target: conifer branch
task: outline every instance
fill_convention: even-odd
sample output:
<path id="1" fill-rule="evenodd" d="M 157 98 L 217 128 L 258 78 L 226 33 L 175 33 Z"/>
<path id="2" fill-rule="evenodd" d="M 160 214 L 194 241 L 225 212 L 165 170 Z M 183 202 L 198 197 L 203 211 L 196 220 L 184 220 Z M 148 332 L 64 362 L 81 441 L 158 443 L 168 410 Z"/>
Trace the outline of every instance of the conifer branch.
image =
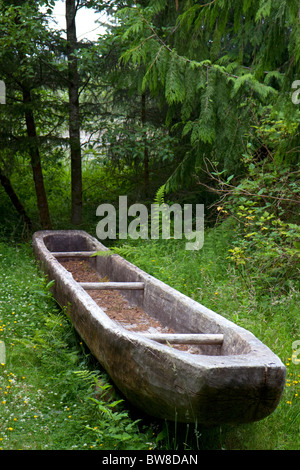
<path id="1" fill-rule="evenodd" d="M 138 14 L 141 18 L 147 25 L 153 34 L 148 38 L 141 43 L 138 47 L 140 47 L 149 39 L 155 37 L 158 41 L 165 48 L 171 53 L 177 55 L 178 59 L 182 60 L 187 63 L 192 64 L 195 66 L 205 67 L 208 69 L 214 69 L 216 66 L 203 62 L 201 63 L 178 54 L 178 52 L 170 47 L 159 35 L 154 28 L 150 23 L 144 16 L 139 9 L 136 4 L 136 10 Z M 240 77 L 225 71 L 218 67 L 219 71 L 228 77 L 237 79 Z M 213 1 L 207 4 L 200 6 L 206 6 L 214 3 L 217 0 L 213 0 Z M 152 68 L 157 59 L 157 57 L 151 65 L 151 69 Z M 173 33 L 175 32 L 177 28 L 173 29 Z"/>

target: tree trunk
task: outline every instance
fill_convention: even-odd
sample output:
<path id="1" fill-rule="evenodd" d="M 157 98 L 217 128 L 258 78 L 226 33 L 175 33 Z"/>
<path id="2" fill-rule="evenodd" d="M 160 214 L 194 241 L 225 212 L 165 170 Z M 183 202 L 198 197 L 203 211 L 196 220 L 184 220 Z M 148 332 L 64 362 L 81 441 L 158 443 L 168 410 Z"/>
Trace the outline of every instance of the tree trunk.
<path id="1" fill-rule="evenodd" d="M 25 117 L 27 133 L 29 140 L 29 150 L 34 181 L 38 208 L 41 225 L 43 229 L 51 229 L 51 223 L 47 199 L 44 183 L 41 161 L 39 150 L 37 143 L 37 137 L 35 123 L 33 113 L 31 108 L 32 102 L 30 90 L 25 85 L 23 88 L 23 101 L 25 109 Z"/>
<path id="2" fill-rule="evenodd" d="M 144 177 L 145 191 L 145 195 L 147 196 L 149 192 L 149 154 L 146 135 L 145 134 L 144 145 Z M 144 93 L 142 95 L 142 116 L 141 114 L 142 125 L 144 128 L 146 121 L 146 97 Z"/>
<path id="3" fill-rule="evenodd" d="M 76 57 L 73 55 L 77 44 L 75 19 L 76 15 L 76 11 L 75 0 L 66 0 L 66 16 L 67 38 L 68 77 L 69 84 L 68 88 L 69 96 L 69 133 L 70 145 L 71 167 L 71 222 L 75 225 L 80 225 L 82 218 L 82 171 L 81 156 L 80 133 L 79 97 L 79 77 Z"/>
<path id="4" fill-rule="evenodd" d="M 16 194 L 9 178 L 2 172 L 1 167 L 0 169 L 0 182 L 11 201 L 17 211 L 23 218 L 25 225 L 26 223 L 29 228 L 31 228 L 32 224 L 31 220 L 27 214 L 24 207 Z"/>

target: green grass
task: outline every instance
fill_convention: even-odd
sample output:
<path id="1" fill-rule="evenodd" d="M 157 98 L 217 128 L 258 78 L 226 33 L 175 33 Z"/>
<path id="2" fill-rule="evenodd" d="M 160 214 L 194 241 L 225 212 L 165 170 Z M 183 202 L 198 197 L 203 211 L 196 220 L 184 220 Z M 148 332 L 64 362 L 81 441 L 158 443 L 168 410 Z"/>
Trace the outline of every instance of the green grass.
<path id="1" fill-rule="evenodd" d="M 32 449 L 52 450 L 75 449 L 148 449 L 153 445 L 151 429 L 145 428 L 130 418 L 128 410 L 118 400 L 107 402 L 99 397 L 99 391 L 96 392 L 96 385 L 101 379 L 104 389 L 111 386 L 106 376 L 74 331 L 68 319 L 54 301 L 46 285 L 46 281 L 39 273 L 32 257 L 30 247 L 25 245 L 16 247 L 0 243 L 0 340 L 5 346 L 5 357 L 2 348 L 0 370 L 0 448 L 5 450 Z"/>
<path id="2" fill-rule="evenodd" d="M 238 426 L 222 426 L 209 430 L 197 426 L 155 421 L 134 413 L 126 402 L 118 403 L 118 398 L 108 403 L 95 394 L 95 382 L 101 379 L 105 389 L 110 386 L 109 380 L 73 329 L 68 319 L 53 300 L 46 281 L 38 271 L 29 245 L 0 244 L 0 339 L 5 345 L 6 359 L 4 365 L 0 365 L 0 448 L 13 450 L 18 449 L 155 449 L 212 450 L 216 449 L 241 450 L 288 450 L 299 449 L 299 419 L 300 415 L 299 386 L 299 366 L 293 357 L 292 343 L 299 339 L 299 293 L 293 284 L 287 293 L 262 292 L 246 270 L 238 271 L 227 259 L 234 231 L 223 228 L 207 232 L 203 249 L 199 251 L 187 251 L 183 240 L 129 241 L 120 248 L 122 254 L 146 271 L 236 323 L 250 330 L 279 356 L 287 368 L 287 382 L 281 402 L 273 414 L 260 422 Z"/>
<path id="3" fill-rule="evenodd" d="M 247 268 L 238 269 L 228 261 L 228 251 L 235 237 L 234 228 L 229 221 L 222 226 L 207 231 L 202 249 L 198 251 L 186 251 L 184 240 L 130 241 L 118 251 L 139 267 L 211 309 L 251 332 L 274 351 L 286 366 L 287 372 L 287 382 L 281 402 L 275 412 L 260 422 L 239 426 L 224 426 L 210 431 L 190 429 L 189 434 L 199 449 L 250 449 L 254 450 L 277 449 L 291 450 L 300 448 L 300 399 L 299 389 L 300 367 L 300 354 L 293 351 L 293 343 L 300 340 L 299 325 L 299 291 L 296 285 L 291 283 L 288 292 L 278 292 L 276 287 L 263 290 L 261 288 L 265 273 L 257 266 L 261 281 L 253 278 Z M 172 437 L 165 430 L 165 436 L 169 442 L 178 447 L 179 442 L 171 425 Z M 183 434 L 188 431 L 182 429 Z"/>

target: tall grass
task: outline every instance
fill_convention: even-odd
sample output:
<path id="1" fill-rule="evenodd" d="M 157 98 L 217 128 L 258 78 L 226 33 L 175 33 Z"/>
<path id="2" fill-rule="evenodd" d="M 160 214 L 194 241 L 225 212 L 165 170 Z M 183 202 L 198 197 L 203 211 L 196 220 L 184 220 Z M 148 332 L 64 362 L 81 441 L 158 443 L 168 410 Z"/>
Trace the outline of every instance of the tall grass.
<path id="1" fill-rule="evenodd" d="M 119 401 L 119 396 L 108 402 L 95 389 L 100 380 L 104 391 L 110 386 L 109 380 L 73 329 L 68 319 L 54 301 L 47 287 L 47 282 L 38 271 L 29 245 L 16 246 L 0 242 L 0 341 L 5 343 L 6 361 L 0 368 L 0 448 L 5 449 L 177 449 L 189 450 L 238 449 L 281 449 L 286 450 L 299 449 L 299 364 L 293 359 L 292 343 L 299 339 L 299 293 L 293 285 L 287 293 L 262 292 L 244 267 L 243 273 L 226 259 L 234 236 L 234 228 L 229 225 L 207 231 L 203 249 L 199 251 L 186 251 L 184 240 L 130 240 L 119 248 L 120 253 L 146 271 L 229 319 L 251 331 L 280 357 L 287 369 L 287 382 L 281 402 L 273 414 L 258 423 L 235 426 L 221 426 L 208 430 L 195 425 L 184 425 L 147 419 L 136 411 L 133 415 L 128 403 Z"/>
<path id="2" fill-rule="evenodd" d="M 105 389 L 111 386 L 106 376 L 73 329 L 67 317 L 55 303 L 47 287 L 46 280 L 38 273 L 29 245 L 13 246 L 0 243 L 0 340 L 5 346 L 5 357 L 2 350 L 0 369 L 0 448 L 12 450 L 45 449 L 148 449 L 153 446 L 151 428 L 145 429 L 129 416 L 129 412 L 120 400 L 105 401 L 99 393 L 99 380 Z"/>
<path id="3" fill-rule="evenodd" d="M 141 268 L 209 308 L 250 331 L 278 355 L 287 368 L 287 382 L 281 402 L 273 414 L 258 423 L 238 426 L 224 426 L 208 431 L 194 427 L 175 429 L 171 424 L 164 432 L 164 437 L 171 446 L 180 447 L 179 432 L 181 433 L 181 443 L 187 443 L 186 432 L 194 446 L 205 449 L 299 449 L 300 402 L 299 398 L 300 358 L 294 355 L 293 342 L 300 340 L 299 327 L 299 291 L 296 284 L 291 284 L 289 290 L 285 292 L 270 289 L 269 291 L 261 290 L 259 279 L 252 277 L 246 266 L 238 269 L 229 260 L 229 250 L 235 238 L 234 223 L 228 219 L 225 223 L 206 232 L 203 249 L 199 251 L 186 251 L 184 240 L 144 240 L 130 241 L 118 251 Z M 260 274 L 262 279 L 264 274 L 263 270 Z"/>

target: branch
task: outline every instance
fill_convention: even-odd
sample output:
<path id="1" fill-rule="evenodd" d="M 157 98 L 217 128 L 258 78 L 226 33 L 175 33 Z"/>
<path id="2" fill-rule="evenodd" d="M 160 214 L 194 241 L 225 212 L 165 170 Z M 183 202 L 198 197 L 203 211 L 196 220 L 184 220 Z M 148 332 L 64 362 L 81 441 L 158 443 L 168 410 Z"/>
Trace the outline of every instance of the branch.
<path id="1" fill-rule="evenodd" d="M 219 194 L 223 195 L 222 201 L 228 196 L 233 195 L 234 191 L 238 190 L 241 193 L 246 196 L 249 196 L 257 198 L 262 198 L 271 199 L 277 201 L 282 201 L 300 204 L 300 200 L 298 200 L 273 196 L 266 194 L 262 194 L 258 195 L 257 193 L 251 193 L 250 191 L 241 188 L 237 189 L 237 187 L 221 180 L 220 177 L 216 178 L 211 172 L 208 168 L 207 160 L 215 171 L 216 169 L 210 160 L 204 159 L 206 169 L 205 173 L 209 176 L 211 180 L 216 182 L 220 187 L 214 187 L 200 181 L 199 177 L 196 174 L 196 177 L 198 184 L 204 187 L 210 191 Z"/>
<path id="2" fill-rule="evenodd" d="M 193 64 L 197 63 L 197 61 L 189 59 L 183 56 L 178 54 L 176 51 L 166 44 L 163 40 L 158 34 L 150 23 L 143 15 L 140 11 L 136 3 L 136 10 L 138 14 L 147 25 L 153 34 L 148 38 L 140 45 L 138 47 L 142 45 L 143 43 L 151 37 L 156 37 L 158 41 L 162 44 L 162 46 L 159 51 L 159 53 L 163 46 L 164 47 L 171 53 L 175 53 L 178 58 L 181 59 L 187 63 L 193 63 Z M 229 77 L 237 79 L 239 78 L 239 76 L 231 74 L 222 70 L 218 69 L 220 72 Z M 207 64 L 198 64 L 202 66 L 200 67 L 206 67 L 208 71 L 209 69 L 214 69 L 214 66 Z M 211 2 L 200 6 L 207 6 L 212 4 L 217 0 L 214 0 Z M 152 67 L 156 61 L 159 54 L 157 54 L 157 55 L 151 66 Z M 174 28 L 173 33 L 175 32 L 178 27 L 178 26 Z"/>

